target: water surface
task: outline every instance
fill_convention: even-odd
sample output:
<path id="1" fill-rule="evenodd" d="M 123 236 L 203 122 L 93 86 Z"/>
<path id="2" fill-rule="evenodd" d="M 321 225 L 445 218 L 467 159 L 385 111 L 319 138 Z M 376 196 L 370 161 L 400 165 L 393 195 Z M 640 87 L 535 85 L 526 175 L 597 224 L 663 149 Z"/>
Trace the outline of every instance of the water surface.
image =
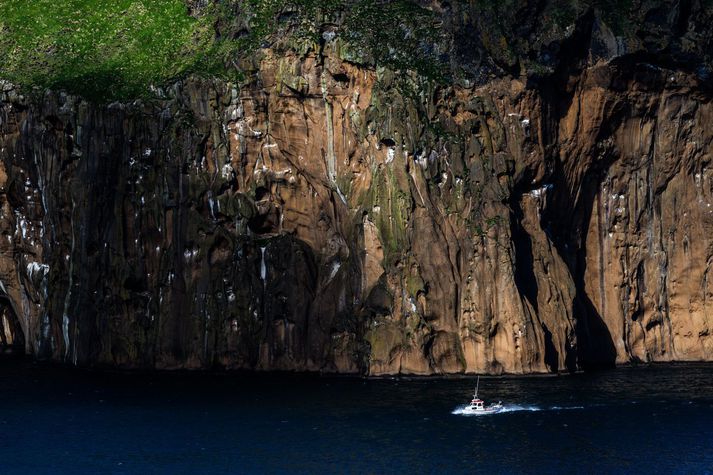
<path id="1" fill-rule="evenodd" d="M 562 377 L 525 377 L 481 378 L 481 396 L 488 401 L 501 399 L 509 411 L 496 415 L 468 416 L 456 414 L 472 393 L 473 379 L 362 380 L 288 376 L 248 377 L 241 375 L 162 374 L 156 375 L 102 374 L 35 365 L 16 361 L 0 361 L 0 474 L 54 473 L 489 473 L 713 473 L 713 365 L 681 365 L 631 368 Z"/>

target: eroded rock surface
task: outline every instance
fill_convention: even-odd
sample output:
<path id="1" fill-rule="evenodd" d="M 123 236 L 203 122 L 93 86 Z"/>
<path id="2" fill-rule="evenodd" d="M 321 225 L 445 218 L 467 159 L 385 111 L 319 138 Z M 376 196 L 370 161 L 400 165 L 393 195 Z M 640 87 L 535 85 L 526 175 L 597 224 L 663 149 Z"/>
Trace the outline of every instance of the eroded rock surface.
<path id="1" fill-rule="evenodd" d="M 19 340 L 33 356 L 84 365 L 130 368 L 233 368 L 378 374 L 521 373 L 571 370 L 590 364 L 713 359 L 709 271 L 713 258 L 713 106 L 704 71 L 669 62 L 669 56 L 644 56 L 645 45 L 620 44 L 605 22 L 590 12 L 563 38 L 551 73 L 542 79 L 513 75 L 495 57 L 490 66 L 501 73 L 461 84 L 442 85 L 345 60 L 338 35 L 302 52 L 263 50 L 252 81 L 242 87 L 194 78 L 176 84 L 161 101 L 99 106 L 57 92 L 31 99 L 4 83 L 0 97 L 0 285 L 3 344 Z M 685 21 L 677 37 L 661 47 L 669 54 L 688 32 Z"/>

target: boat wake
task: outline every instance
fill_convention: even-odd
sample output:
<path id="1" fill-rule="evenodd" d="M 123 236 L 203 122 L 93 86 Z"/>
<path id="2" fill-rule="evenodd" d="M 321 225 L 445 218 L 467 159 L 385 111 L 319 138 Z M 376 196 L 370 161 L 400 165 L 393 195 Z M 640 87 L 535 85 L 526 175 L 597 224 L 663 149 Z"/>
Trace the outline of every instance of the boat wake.
<path id="1" fill-rule="evenodd" d="M 571 410 L 584 409 L 584 406 L 553 406 L 543 407 L 535 405 L 504 404 L 500 410 L 493 412 L 476 413 L 468 412 L 465 410 L 468 405 L 463 405 L 459 406 L 450 413 L 454 415 L 475 416 L 499 414 L 513 412 L 520 412 L 524 411 L 527 412 L 548 411 Z"/>

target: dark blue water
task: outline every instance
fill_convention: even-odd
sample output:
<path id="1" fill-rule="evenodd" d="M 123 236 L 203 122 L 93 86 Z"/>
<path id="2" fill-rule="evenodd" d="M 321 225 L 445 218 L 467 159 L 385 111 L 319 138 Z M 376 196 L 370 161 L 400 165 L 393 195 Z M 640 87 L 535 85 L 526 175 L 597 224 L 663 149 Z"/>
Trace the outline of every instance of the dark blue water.
<path id="1" fill-rule="evenodd" d="M 0 474 L 67 473 L 485 473 L 713 473 L 713 366 L 698 365 L 634 368 L 562 377 L 497 378 L 481 379 L 481 398 L 502 400 L 511 411 L 488 416 L 463 416 L 452 413 L 471 396 L 472 380 L 364 380 L 285 377 L 256 378 L 221 375 L 154 375 L 98 374 L 0 360 Z"/>

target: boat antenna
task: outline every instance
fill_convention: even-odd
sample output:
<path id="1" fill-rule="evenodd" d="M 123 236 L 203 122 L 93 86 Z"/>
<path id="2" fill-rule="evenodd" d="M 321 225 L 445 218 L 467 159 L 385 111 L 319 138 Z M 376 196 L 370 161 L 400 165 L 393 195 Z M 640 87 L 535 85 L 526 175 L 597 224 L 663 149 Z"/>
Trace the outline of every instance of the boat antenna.
<path id="1" fill-rule="evenodd" d="M 475 388 L 474 398 L 477 398 L 479 383 L 479 376 L 477 376 L 476 389 Z"/>

